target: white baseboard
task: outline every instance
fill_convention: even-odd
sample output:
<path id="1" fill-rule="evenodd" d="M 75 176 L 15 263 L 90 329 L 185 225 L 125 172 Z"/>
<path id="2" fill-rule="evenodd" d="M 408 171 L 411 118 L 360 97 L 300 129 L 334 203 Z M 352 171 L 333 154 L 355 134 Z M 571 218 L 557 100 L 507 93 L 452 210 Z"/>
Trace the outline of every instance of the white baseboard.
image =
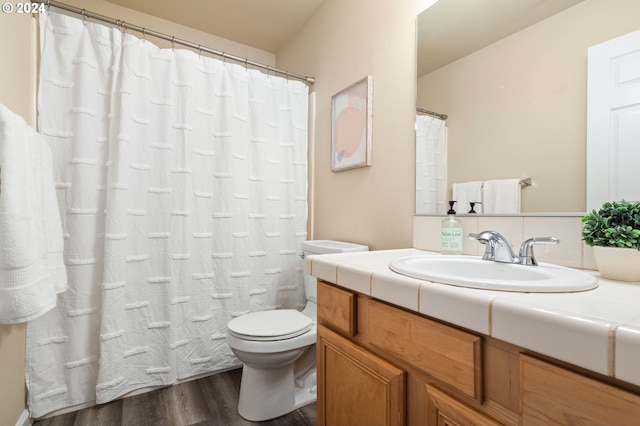
<path id="1" fill-rule="evenodd" d="M 21 414 L 16 423 L 15 426 L 32 426 L 32 421 L 29 415 L 28 409 L 24 409 Z"/>

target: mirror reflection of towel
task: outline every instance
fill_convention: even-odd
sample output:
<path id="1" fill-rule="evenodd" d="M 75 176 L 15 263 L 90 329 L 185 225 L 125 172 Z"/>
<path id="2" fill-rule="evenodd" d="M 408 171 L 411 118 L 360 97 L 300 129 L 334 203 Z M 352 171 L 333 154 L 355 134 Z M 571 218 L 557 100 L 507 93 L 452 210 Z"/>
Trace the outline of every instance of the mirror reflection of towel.
<path id="1" fill-rule="evenodd" d="M 502 180 L 489 180 L 484 182 L 483 191 L 483 201 L 484 213 L 499 214 L 521 213 L 521 190 L 520 179 L 504 179 Z"/>
<path id="2" fill-rule="evenodd" d="M 454 207 L 457 213 L 468 213 L 471 208 L 469 203 L 474 201 L 478 203 L 482 201 L 482 190 L 483 182 L 479 181 L 469 181 L 471 182 L 457 183 L 452 184 L 452 199 L 457 201 L 456 206 Z M 482 206 L 483 205 L 479 204 L 474 208 L 477 213 L 483 213 Z"/>

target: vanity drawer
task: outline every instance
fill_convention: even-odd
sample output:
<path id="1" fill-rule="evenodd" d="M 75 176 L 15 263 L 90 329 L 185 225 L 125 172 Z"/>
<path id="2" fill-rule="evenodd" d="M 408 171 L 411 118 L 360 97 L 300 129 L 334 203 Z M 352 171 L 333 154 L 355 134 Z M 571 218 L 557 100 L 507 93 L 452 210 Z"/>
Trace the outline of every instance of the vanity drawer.
<path id="1" fill-rule="evenodd" d="M 464 394 L 482 402 L 482 338 L 480 337 L 373 300 L 369 300 L 369 339 L 370 343 L 392 354 L 437 379 L 450 385 Z"/>
<path id="2" fill-rule="evenodd" d="M 335 330 L 342 332 L 349 336 L 356 336 L 356 295 L 349 291 L 341 289 L 322 281 L 318 280 L 318 302 L 317 309 L 318 321 L 324 325 L 328 325 Z"/>
<path id="3" fill-rule="evenodd" d="M 627 425 L 638 424 L 640 417 L 640 396 L 571 371 L 525 355 L 520 355 L 521 389 L 521 424 L 530 425 L 546 425 L 550 424 L 565 425 L 577 424 L 586 425 Z"/>

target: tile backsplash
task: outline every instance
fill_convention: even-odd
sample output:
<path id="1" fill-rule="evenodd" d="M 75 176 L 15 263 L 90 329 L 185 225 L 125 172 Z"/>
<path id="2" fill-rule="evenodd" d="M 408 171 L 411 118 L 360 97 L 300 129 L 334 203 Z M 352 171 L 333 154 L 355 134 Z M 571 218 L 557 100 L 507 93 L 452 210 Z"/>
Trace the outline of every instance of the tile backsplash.
<path id="1" fill-rule="evenodd" d="M 462 221 L 464 236 L 463 254 L 470 255 L 482 255 L 484 251 L 484 245 L 465 237 L 470 233 L 475 233 L 487 230 L 494 230 L 501 233 L 513 246 L 516 253 L 522 241 L 534 237 L 556 237 L 560 239 L 560 244 L 553 246 L 535 246 L 534 251 L 537 261 L 552 263 L 569 267 L 596 270 L 596 266 L 592 248 L 585 245 L 581 238 L 582 220 L 583 215 L 560 215 L 556 216 L 463 216 L 457 217 Z M 440 251 L 440 228 L 443 217 L 431 216 L 414 216 L 413 227 L 413 248 L 434 251 Z"/>

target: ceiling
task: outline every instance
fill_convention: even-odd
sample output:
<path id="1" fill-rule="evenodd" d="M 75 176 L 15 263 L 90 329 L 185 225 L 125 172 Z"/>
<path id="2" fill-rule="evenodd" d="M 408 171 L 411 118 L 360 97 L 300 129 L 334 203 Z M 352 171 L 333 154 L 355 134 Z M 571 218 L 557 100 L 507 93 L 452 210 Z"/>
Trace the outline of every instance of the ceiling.
<path id="1" fill-rule="evenodd" d="M 212 34 L 230 40 L 272 53 L 276 53 L 280 47 L 298 32 L 323 1 L 321 0 L 134 0 L 105 0 L 112 3 Z"/>
<path id="2" fill-rule="evenodd" d="M 441 0 L 420 14 L 417 21 L 418 29 L 418 76 L 422 76 L 430 72 L 465 56 L 579 3 L 584 0 Z"/>
<path id="3" fill-rule="evenodd" d="M 584 0 L 440 0 L 421 14 L 418 18 L 418 77 L 423 75 L 469 54 L 576 4 Z M 105 0 L 112 3 L 209 33 L 220 37 L 269 52 L 275 53 L 302 28 L 324 0 Z"/>

